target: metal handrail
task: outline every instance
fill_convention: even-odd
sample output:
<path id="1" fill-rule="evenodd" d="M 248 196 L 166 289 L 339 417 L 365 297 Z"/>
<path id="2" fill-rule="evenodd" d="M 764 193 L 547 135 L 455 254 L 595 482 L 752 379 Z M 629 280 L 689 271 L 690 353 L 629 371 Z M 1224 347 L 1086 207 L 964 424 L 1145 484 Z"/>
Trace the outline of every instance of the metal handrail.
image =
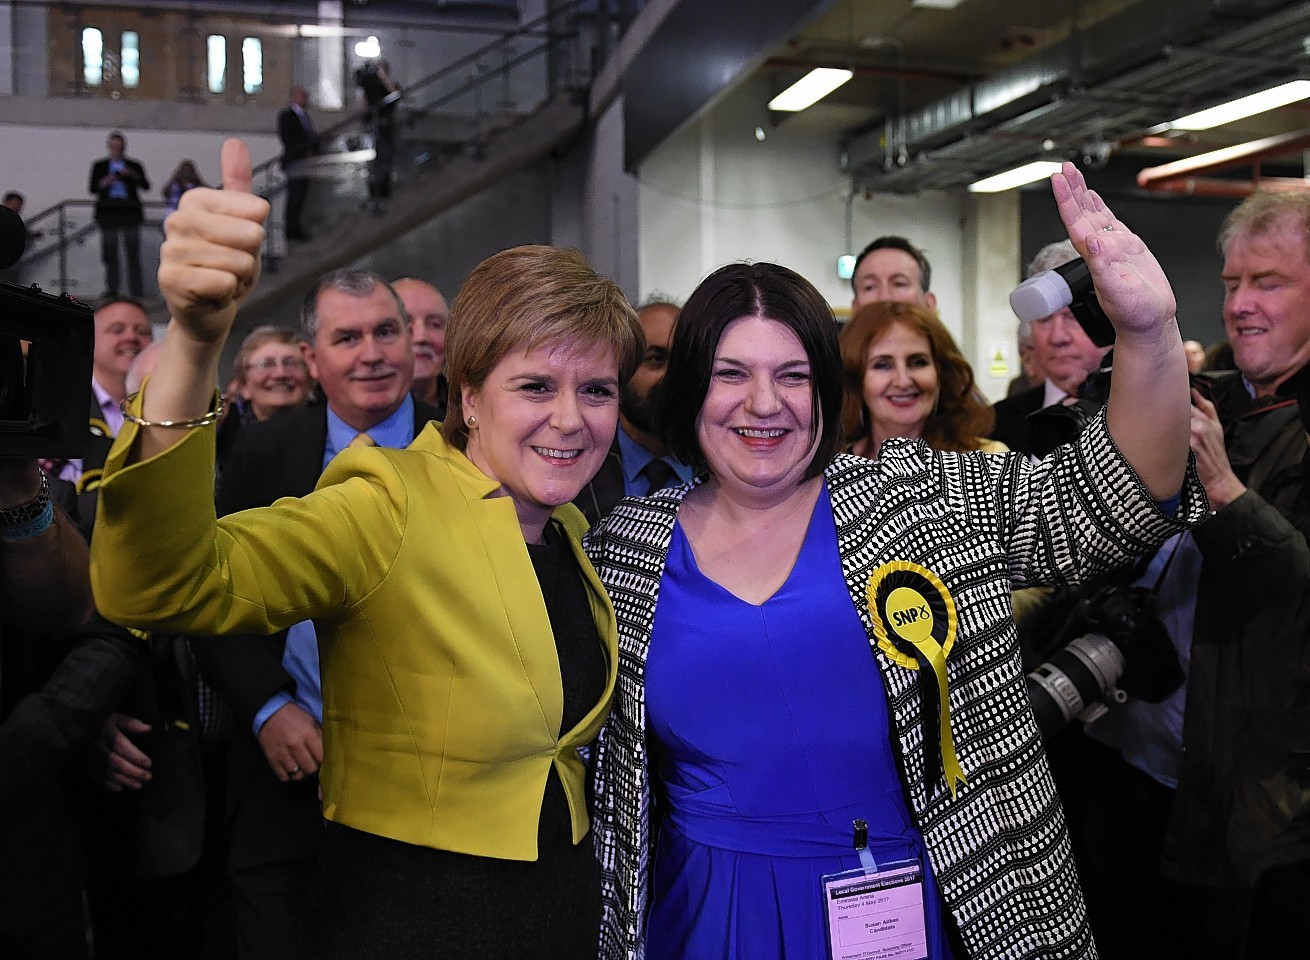
<path id="1" fill-rule="evenodd" d="M 581 31 L 576 25 L 570 30 L 553 30 L 552 25 L 585 8 L 605 15 L 609 9 L 608 0 L 573 0 L 541 17 L 501 34 L 497 39 L 460 58 L 384 99 L 369 110 L 343 119 L 320 133 L 318 139 L 324 143 L 353 139 L 353 135 L 370 130 L 379 108 L 399 103 L 406 113 L 398 121 L 411 128 L 421 120 L 457 99 L 509 74 L 513 69 L 548 50 L 555 44 L 577 38 Z M 58 250 L 60 285 L 66 290 L 68 285 L 67 251 L 71 244 L 82 242 L 96 229 L 93 217 L 70 230 L 68 213 L 74 209 L 95 207 L 95 199 L 68 199 L 55 204 L 27 220 L 28 229 L 55 236 L 58 240 L 33 250 L 23 258 L 25 263 L 43 260 Z M 524 40 L 541 40 L 525 51 L 501 59 L 499 65 L 469 77 L 454 88 L 419 106 L 413 106 L 416 92 L 428 89 L 508 48 L 513 42 Z M 287 185 L 284 178 L 269 176 L 281 163 L 281 156 L 275 156 L 257 165 L 252 172 L 254 181 L 265 180 L 265 186 L 258 192 L 270 201 L 284 193 Z M 158 219 L 148 218 L 147 222 L 158 223 L 166 216 L 168 205 L 162 201 L 142 201 L 143 209 L 161 213 Z M 485 137 L 482 125 L 482 109 L 476 108 L 478 129 L 471 142 L 480 148 Z M 551 70 L 546 77 L 546 98 L 556 93 L 557 76 Z"/>
<path id="2" fill-rule="evenodd" d="M 378 109 L 390 102 L 412 101 L 416 91 L 429 87 L 457 72 L 475 64 L 515 40 L 532 36 L 544 36 L 547 42 L 535 52 L 552 42 L 576 35 L 576 31 L 569 33 L 554 33 L 548 29 L 542 30 L 549 22 L 568 15 L 586 5 L 594 4 L 597 0 L 574 0 L 566 5 L 543 16 L 504 33 L 497 39 L 460 58 L 397 92 L 399 96 L 394 101 L 389 98 L 378 104 L 361 116 L 347 117 L 328 128 L 319 135 L 319 141 L 326 142 L 340 138 L 373 122 Z M 411 125 L 451 99 L 449 94 L 421 107 L 409 107 L 405 123 Z M 459 92 L 466 92 L 494 77 L 499 76 L 523 60 L 519 57 L 513 63 L 503 64 L 497 69 L 471 79 Z M 280 157 L 274 157 L 258 165 L 252 172 L 255 178 L 267 173 L 280 163 Z"/>
<path id="3" fill-rule="evenodd" d="M 29 269 L 56 254 L 59 262 L 58 280 L 61 293 L 69 289 L 68 253 L 70 246 L 82 243 L 99 228 L 94 218 L 95 199 L 64 199 L 24 222 L 28 233 L 39 235 L 38 243 L 26 249 L 19 263 L 20 267 Z M 143 225 L 159 225 L 171 210 L 166 201 L 143 200 L 141 204 L 143 213 Z M 86 221 L 76 225 L 69 215 L 72 210 L 86 210 Z"/>

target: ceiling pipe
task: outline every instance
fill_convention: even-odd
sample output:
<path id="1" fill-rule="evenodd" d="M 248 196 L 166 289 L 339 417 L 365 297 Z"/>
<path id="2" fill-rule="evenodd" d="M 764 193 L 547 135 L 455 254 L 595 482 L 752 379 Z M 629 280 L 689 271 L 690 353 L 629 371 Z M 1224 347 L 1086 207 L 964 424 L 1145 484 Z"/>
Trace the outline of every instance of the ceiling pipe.
<path id="1" fill-rule="evenodd" d="M 1141 169 L 1136 178 L 1138 185 L 1146 189 L 1173 192 L 1188 192 L 1165 185 L 1180 178 L 1193 177 L 1198 184 L 1206 182 L 1206 178 L 1195 178 L 1193 175 L 1257 163 L 1262 159 L 1296 150 L 1310 148 L 1310 129 L 1304 129 L 1270 137 L 1153 167 Z M 1220 193 L 1200 195 L 1244 196 L 1255 190 L 1258 184 L 1272 183 L 1272 180 L 1247 181 L 1245 185 L 1246 193 L 1234 194 Z M 1239 182 L 1233 180 L 1234 185 L 1241 186 Z M 1305 182 L 1292 180 L 1305 186 Z"/>
<path id="2" fill-rule="evenodd" d="M 1240 181 L 1211 178 L 1184 177 L 1152 184 L 1145 188 L 1153 191 L 1173 193 L 1190 196 L 1209 197 L 1244 198 L 1259 190 L 1284 191 L 1305 190 L 1310 189 L 1310 182 L 1299 178 L 1267 178 L 1251 181 Z"/>

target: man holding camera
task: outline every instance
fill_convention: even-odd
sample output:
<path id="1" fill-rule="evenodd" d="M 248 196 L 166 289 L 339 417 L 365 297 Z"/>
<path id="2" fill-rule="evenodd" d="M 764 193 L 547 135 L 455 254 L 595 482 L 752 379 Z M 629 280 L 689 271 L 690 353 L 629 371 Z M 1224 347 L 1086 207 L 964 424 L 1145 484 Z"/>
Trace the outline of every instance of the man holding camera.
<path id="1" fill-rule="evenodd" d="M 1304 705 L 1310 701 L 1310 549 L 1310 505 L 1305 484 L 1306 428 L 1298 416 L 1297 375 L 1310 359 L 1310 194 L 1256 193 L 1230 213 L 1220 233 L 1225 327 L 1239 371 L 1213 379 L 1210 398 L 1193 391 L 1192 447 L 1214 514 L 1180 544 L 1164 547 L 1157 558 L 1158 614 L 1179 651 L 1186 685 L 1159 704 L 1132 701 L 1086 729 L 1105 745 L 1071 825 L 1085 847 L 1080 860 L 1093 928 L 1105 956 L 1203 956 L 1260 957 L 1301 955 L 1310 929 L 1303 906 L 1310 900 L 1310 727 Z"/>
<path id="2" fill-rule="evenodd" d="M 391 75 L 388 60 L 367 63 L 356 71 L 356 83 L 361 92 L 362 106 L 373 136 L 375 157 L 370 166 L 368 206 L 375 215 L 384 214 L 391 195 L 391 184 L 395 147 L 395 116 L 401 88 Z"/>

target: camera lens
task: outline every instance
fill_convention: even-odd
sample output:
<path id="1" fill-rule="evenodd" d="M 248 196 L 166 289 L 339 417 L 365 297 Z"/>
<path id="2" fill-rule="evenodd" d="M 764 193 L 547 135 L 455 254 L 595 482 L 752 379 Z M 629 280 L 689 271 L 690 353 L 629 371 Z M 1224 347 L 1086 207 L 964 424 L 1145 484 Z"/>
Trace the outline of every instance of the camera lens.
<path id="1" fill-rule="evenodd" d="M 1124 655 L 1111 640 L 1103 634 L 1089 633 L 1077 638 L 1027 675 L 1028 692 L 1040 731 L 1045 737 L 1056 733 L 1075 717 L 1093 720 L 1105 710 L 1100 702 L 1123 674 L 1125 667 Z"/>

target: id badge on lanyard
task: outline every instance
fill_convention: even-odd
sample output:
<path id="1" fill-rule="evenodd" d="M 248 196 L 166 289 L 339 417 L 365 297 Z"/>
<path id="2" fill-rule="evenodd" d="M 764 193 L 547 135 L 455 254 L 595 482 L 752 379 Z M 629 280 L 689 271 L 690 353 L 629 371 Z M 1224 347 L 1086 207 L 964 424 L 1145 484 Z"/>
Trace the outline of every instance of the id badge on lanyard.
<path id="1" fill-rule="evenodd" d="M 867 844 L 867 823 L 857 819 L 854 823 L 856 848 L 861 860 L 861 868 L 821 876 L 830 960 L 929 960 L 923 868 L 918 859 L 876 862 Z"/>

